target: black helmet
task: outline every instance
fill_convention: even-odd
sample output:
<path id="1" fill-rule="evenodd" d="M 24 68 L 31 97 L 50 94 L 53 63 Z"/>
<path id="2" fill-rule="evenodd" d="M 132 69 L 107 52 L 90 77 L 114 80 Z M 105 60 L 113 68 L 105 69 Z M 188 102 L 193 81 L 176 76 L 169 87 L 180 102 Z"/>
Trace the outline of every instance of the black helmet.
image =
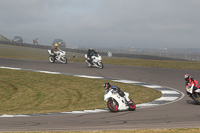
<path id="1" fill-rule="evenodd" d="M 188 80 L 192 77 L 188 74 L 184 74 L 186 75 L 184 77 L 185 81 L 190 81 Z"/>
<path id="2" fill-rule="evenodd" d="M 105 82 L 107 83 L 103 83 L 105 84 L 103 85 L 106 90 L 107 89 L 111 87 L 111 86 L 109 82 Z M 105 87 L 106 87 L 107 88 L 105 88 Z"/>

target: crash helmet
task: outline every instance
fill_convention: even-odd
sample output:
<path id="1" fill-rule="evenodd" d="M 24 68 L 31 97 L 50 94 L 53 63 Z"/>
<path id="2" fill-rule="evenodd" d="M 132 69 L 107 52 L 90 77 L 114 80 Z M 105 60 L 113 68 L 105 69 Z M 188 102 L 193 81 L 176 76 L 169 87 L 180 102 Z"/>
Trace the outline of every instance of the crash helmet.
<path id="1" fill-rule="evenodd" d="M 58 44 L 56 42 L 54 46 L 57 47 L 58 47 Z"/>
<path id="2" fill-rule="evenodd" d="M 111 86 L 109 82 L 105 82 L 107 83 L 103 83 L 105 84 L 103 85 L 105 89 L 107 89 L 111 87 Z"/>
<path id="3" fill-rule="evenodd" d="M 190 81 L 188 80 L 192 77 L 188 74 L 184 74 L 186 75 L 184 77 L 185 81 Z"/>

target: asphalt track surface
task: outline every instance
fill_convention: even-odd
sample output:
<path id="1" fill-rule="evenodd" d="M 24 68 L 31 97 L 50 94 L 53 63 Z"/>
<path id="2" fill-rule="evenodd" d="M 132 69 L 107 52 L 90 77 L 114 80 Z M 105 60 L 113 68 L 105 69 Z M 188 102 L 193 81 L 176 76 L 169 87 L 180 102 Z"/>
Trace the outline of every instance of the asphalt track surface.
<path id="1" fill-rule="evenodd" d="M 195 104 L 186 94 L 181 100 L 164 105 L 147 108 L 136 109 L 136 111 L 125 111 L 116 113 L 106 112 L 93 113 L 73 114 L 61 114 L 25 117 L 0 118 L 0 131 L 62 131 L 101 130 L 112 130 L 135 129 L 141 129 L 164 128 L 200 128 L 200 106 Z M 83 75 L 96 76 L 128 80 L 137 81 L 173 88 L 185 93 L 184 79 L 183 77 L 186 73 L 190 74 L 198 80 L 200 77 L 200 72 L 193 70 L 185 70 L 171 69 L 159 68 L 137 67 L 132 66 L 110 65 L 104 65 L 105 69 L 92 68 L 88 68 L 85 63 L 77 63 L 69 62 L 68 64 L 64 64 L 56 62 L 54 64 L 47 61 L 27 60 L 15 59 L 6 59 L 0 58 L 0 66 L 12 67 L 28 69 L 50 71 Z"/>

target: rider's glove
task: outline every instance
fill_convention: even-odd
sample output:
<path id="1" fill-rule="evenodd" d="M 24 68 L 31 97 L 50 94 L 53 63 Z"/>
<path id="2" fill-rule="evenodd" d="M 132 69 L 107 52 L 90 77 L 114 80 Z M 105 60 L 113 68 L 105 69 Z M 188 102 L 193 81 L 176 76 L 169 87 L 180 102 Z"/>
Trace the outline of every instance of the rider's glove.
<path id="1" fill-rule="evenodd" d="M 110 91 L 113 93 L 117 93 L 117 91 L 115 90 Z"/>

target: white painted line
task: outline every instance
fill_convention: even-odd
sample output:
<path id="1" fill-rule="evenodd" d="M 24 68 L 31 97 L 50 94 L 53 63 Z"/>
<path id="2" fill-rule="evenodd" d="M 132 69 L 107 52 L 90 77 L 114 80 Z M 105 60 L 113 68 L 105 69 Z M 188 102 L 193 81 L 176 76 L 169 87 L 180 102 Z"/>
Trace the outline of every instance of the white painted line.
<path id="1" fill-rule="evenodd" d="M 84 112 L 89 113 L 104 112 L 109 110 L 84 110 Z"/>
<path id="2" fill-rule="evenodd" d="M 154 88 L 163 88 L 161 86 L 155 85 L 142 85 L 143 87 Z"/>
<path id="3" fill-rule="evenodd" d="M 90 76 L 84 75 L 74 75 L 74 76 L 87 78 L 98 79 L 103 79 L 103 77 Z"/>
<path id="4" fill-rule="evenodd" d="M 111 80 L 115 82 L 127 83 L 134 84 L 139 83 L 143 83 L 141 82 L 136 81 L 124 80 Z"/>
<path id="5" fill-rule="evenodd" d="M 16 70 L 21 70 L 21 68 L 17 68 L 7 67 L 0 67 L 3 68 Z"/>
<path id="6" fill-rule="evenodd" d="M 70 113 L 85 113 L 87 112 L 81 111 L 73 111 Z"/>
<path id="7" fill-rule="evenodd" d="M 181 94 L 176 91 L 169 91 L 171 90 L 167 91 L 162 91 L 161 89 L 162 94 Z"/>
<path id="8" fill-rule="evenodd" d="M 179 98 L 177 97 L 162 97 L 155 100 L 156 101 L 173 101 Z"/>
<path id="9" fill-rule="evenodd" d="M 7 114 L 0 116 L 1 117 L 5 118 L 6 117 L 30 117 L 27 115 L 5 115 Z"/>
<path id="10" fill-rule="evenodd" d="M 158 104 L 147 103 L 143 103 L 141 104 L 137 104 L 136 107 L 147 107 L 160 105 Z"/>
<path id="11" fill-rule="evenodd" d="M 62 74 L 60 72 L 56 72 L 44 71 L 36 71 L 38 72 L 51 74 Z"/>
<path id="12" fill-rule="evenodd" d="M 62 114 L 69 114 L 73 112 L 71 112 L 59 112 Z"/>
<path id="13" fill-rule="evenodd" d="M 84 112 L 96 112 L 98 111 L 92 110 L 84 110 Z"/>
<path id="14" fill-rule="evenodd" d="M 74 114 L 79 113 L 91 113 L 104 112 L 108 112 L 110 110 L 106 109 L 97 109 L 93 110 L 89 110 L 79 111 L 65 112 L 59 112 L 65 114 L 69 114 L 76 113 Z"/>
<path id="15" fill-rule="evenodd" d="M 95 111 L 100 112 L 108 112 L 110 110 L 106 109 L 95 109 Z"/>

